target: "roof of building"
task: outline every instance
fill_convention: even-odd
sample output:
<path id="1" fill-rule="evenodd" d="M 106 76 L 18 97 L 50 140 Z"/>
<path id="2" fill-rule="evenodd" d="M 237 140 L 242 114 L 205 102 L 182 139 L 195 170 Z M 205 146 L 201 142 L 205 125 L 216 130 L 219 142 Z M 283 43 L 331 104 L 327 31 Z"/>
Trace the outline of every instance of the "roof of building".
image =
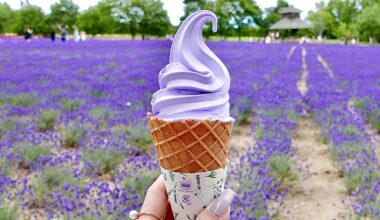
<path id="1" fill-rule="evenodd" d="M 299 18 L 295 18 L 291 19 L 286 17 L 283 17 L 282 19 L 274 24 L 270 27 L 271 30 L 288 29 L 303 29 L 310 28 L 311 26 Z"/>
<path id="2" fill-rule="evenodd" d="M 279 11 L 280 14 L 295 13 L 300 13 L 303 11 L 292 6 L 288 6 L 290 7 L 281 8 Z"/>

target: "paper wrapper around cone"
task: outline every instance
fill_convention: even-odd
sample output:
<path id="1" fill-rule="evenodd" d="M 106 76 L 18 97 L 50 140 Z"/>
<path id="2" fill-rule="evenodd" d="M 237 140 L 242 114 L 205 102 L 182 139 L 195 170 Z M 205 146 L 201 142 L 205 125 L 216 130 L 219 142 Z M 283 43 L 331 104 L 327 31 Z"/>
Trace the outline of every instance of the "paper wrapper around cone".
<path id="1" fill-rule="evenodd" d="M 213 200 L 218 197 L 223 189 L 227 174 L 227 163 L 228 147 L 231 136 L 233 122 L 225 122 L 217 120 L 191 120 L 165 121 L 149 113 L 147 117 L 150 129 L 158 156 L 162 172 L 165 180 L 165 184 L 174 215 L 176 220 L 189 219 L 196 219 L 196 216 Z"/>

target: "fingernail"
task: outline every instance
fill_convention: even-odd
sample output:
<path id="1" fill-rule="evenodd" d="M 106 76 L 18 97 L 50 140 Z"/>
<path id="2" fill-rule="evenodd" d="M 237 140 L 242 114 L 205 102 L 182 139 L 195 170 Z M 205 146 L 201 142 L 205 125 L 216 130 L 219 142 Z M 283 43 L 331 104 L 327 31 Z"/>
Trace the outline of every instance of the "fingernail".
<path id="1" fill-rule="evenodd" d="M 210 213 L 214 214 L 215 215 L 220 218 L 222 218 L 227 212 L 232 201 L 236 194 L 235 192 L 230 189 L 225 189 L 217 199 L 215 199 L 209 207 L 208 209 Z"/>

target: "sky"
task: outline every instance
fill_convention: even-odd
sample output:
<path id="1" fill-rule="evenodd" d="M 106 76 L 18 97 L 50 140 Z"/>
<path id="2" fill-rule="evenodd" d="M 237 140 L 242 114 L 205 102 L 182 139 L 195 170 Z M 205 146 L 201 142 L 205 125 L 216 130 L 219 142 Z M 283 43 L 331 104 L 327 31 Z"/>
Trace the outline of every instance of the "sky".
<path id="1" fill-rule="evenodd" d="M 169 17 L 173 25 L 179 25 L 179 19 L 183 14 L 183 0 L 160 0 L 164 3 L 164 7 L 168 12 Z M 304 18 L 307 16 L 308 11 L 315 9 L 315 3 L 321 0 L 288 0 L 288 3 L 302 10 L 301 17 Z M 28 0 L 31 4 L 40 6 L 46 13 L 50 12 L 50 5 L 58 1 L 59 0 Z M 81 11 L 85 10 L 89 7 L 97 4 L 98 0 L 74 0 L 75 3 L 79 5 Z M 263 9 L 269 7 L 275 6 L 277 1 L 278 0 L 256 0 L 256 3 Z M 7 2 L 12 8 L 16 9 L 20 8 L 20 0 L 0 0 L 0 2 Z"/>

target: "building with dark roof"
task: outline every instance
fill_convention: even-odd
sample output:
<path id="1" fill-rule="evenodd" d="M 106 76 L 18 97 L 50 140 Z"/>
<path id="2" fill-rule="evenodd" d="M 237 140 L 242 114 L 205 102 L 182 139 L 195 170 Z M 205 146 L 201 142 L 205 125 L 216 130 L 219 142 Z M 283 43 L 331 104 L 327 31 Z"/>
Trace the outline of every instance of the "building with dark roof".
<path id="1" fill-rule="evenodd" d="M 301 10 L 291 6 L 288 7 L 280 9 L 279 13 L 282 15 L 282 19 L 277 22 L 270 27 L 270 30 L 293 30 L 310 28 L 311 26 L 305 22 L 301 20 L 300 16 Z"/>

